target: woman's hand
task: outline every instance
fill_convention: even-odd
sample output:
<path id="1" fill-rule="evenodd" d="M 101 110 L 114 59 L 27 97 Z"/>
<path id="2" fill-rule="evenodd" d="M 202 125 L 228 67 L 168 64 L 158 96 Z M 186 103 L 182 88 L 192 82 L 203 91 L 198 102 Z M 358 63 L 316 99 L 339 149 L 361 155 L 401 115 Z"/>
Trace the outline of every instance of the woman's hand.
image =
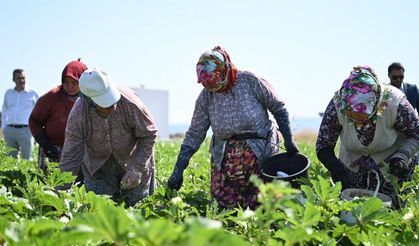
<path id="1" fill-rule="evenodd" d="M 360 171 L 367 171 L 374 170 L 378 171 L 380 168 L 381 167 L 377 164 L 375 162 L 370 156 L 362 156 L 353 162 L 350 166 L 353 167 L 358 166 Z"/>
<path id="2" fill-rule="evenodd" d="M 389 164 L 390 172 L 399 178 L 400 178 L 404 177 L 407 173 L 408 172 L 408 168 L 407 161 L 403 159 L 398 157 L 393 157 L 395 158 L 390 159 Z"/>
<path id="3" fill-rule="evenodd" d="M 183 173 L 189 164 L 189 161 L 192 156 L 196 151 L 192 147 L 185 145 L 182 144 L 176 163 L 173 171 L 171 175 L 168 180 L 167 184 L 168 188 L 178 190 L 181 188 L 183 181 Z"/>
<path id="4" fill-rule="evenodd" d="M 183 181 L 183 170 L 181 170 L 177 168 L 175 168 L 168 180 L 167 184 L 168 188 L 178 190 L 181 188 Z"/>
<path id="5" fill-rule="evenodd" d="M 340 181 L 342 185 L 342 190 L 349 188 L 350 188 L 353 181 L 353 175 L 351 171 L 347 168 L 344 165 L 338 158 L 334 163 L 332 163 L 333 168 L 329 169 L 332 179 L 335 183 Z"/>
<path id="6" fill-rule="evenodd" d="M 141 179 L 142 175 L 140 172 L 132 171 L 128 171 L 123 177 L 120 182 L 120 188 L 123 190 L 129 190 L 133 189 L 137 187 L 141 184 Z"/>
<path id="7" fill-rule="evenodd" d="M 297 153 L 299 153 L 299 150 L 297 146 L 293 140 L 289 140 L 284 143 L 284 146 L 286 150 L 288 156 L 292 156 L 296 154 Z"/>

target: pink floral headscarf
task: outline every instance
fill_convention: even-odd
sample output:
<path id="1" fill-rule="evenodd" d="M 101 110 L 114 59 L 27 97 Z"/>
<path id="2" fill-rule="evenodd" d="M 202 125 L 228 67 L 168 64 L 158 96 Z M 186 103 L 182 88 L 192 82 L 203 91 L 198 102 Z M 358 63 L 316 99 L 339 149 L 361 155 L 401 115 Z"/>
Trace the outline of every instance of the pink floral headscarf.
<path id="1" fill-rule="evenodd" d="M 232 64 L 229 56 L 227 52 L 222 48 L 217 45 L 213 50 L 205 52 L 201 55 L 198 61 L 196 69 L 198 79 L 198 83 L 202 83 L 203 86 L 210 91 L 215 92 L 223 92 L 227 91 L 234 86 L 237 80 L 237 71 L 236 67 Z"/>
<path id="2" fill-rule="evenodd" d="M 377 77 L 373 69 L 367 66 L 359 66 L 354 68 L 351 72 L 349 77 L 344 81 L 341 88 L 339 92 L 341 100 L 339 104 L 338 103 L 338 108 L 344 113 L 351 111 L 351 112 L 358 113 L 358 115 L 364 115 L 369 119 L 375 115 L 380 95 L 381 88 L 378 81 Z M 352 119 L 356 121 L 358 119 Z"/>

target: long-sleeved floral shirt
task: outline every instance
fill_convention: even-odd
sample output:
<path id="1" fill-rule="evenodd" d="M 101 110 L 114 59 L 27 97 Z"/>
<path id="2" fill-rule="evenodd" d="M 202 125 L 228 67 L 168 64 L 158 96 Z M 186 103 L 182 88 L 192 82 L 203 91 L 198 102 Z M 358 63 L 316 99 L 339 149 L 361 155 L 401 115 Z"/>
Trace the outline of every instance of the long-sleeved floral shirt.
<path id="1" fill-rule="evenodd" d="M 339 123 L 336 108 L 332 100 L 331 100 L 325 111 L 320 128 L 316 145 L 316 149 L 319 150 L 325 147 L 335 146 L 343 127 Z M 394 125 L 395 129 L 403 133 L 408 138 L 413 138 L 419 141 L 419 127 L 417 117 L 414 110 L 405 97 L 400 100 L 397 112 L 396 121 Z M 367 124 L 356 130 L 360 142 L 365 146 L 369 145 L 374 140 L 375 124 Z"/>
<path id="2" fill-rule="evenodd" d="M 183 144 L 191 147 L 197 150 L 206 137 L 207 130 L 211 127 L 213 134 L 211 148 L 212 162 L 219 169 L 221 166 L 226 140 L 235 135 L 246 133 L 255 133 L 259 136 L 264 137 L 268 140 L 258 139 L 248 139 L 246 140 L 256 155 L 260 160 L 270 156 L 279 149 L 275 146 L 279 144 L 278 136 L 278 132 L 273 122 L 269 116 L 269 112 L 273 115 L 280 131 L 285 141 L 291 141 L 292 136 L 290 128 L 289 116 L 284 103 L 277 95 L 272 86 L 265 80 L 256 76 L 249 72 L 239 71 L 237 84 L 229 91 L 222 93 L 210 92 L 204 88 L 196 101 L 195 108 L 190 127 L 186 134 Z"/>
<path id="3" fill-rule="evenodd" d="M 95 108 L 90 105 L 85 98 L 81 97 L 77 100 L 70 113 L 65 133 L 65 141 L 61 157 L 59 166 L 62 171 L 70 171 L 74 174 L 77 174 L 83 164 L 88 171 L 87 175 L 94 178 L 95 173 L 105 164 L 112 155 L 119 165 L 127 171 L 136 171 L 142 173 L 142 181 L 148 181 L 154 173 L 154 144 L 156 140 L 157 132 L 156 125 L 149 111 L 143 103 L 133 91 L 127 88 L 119 87 L 121 98 L 117 103 L 116 110 L 110 114 L 107 118 L 102 118 L 96 113 Z"/>

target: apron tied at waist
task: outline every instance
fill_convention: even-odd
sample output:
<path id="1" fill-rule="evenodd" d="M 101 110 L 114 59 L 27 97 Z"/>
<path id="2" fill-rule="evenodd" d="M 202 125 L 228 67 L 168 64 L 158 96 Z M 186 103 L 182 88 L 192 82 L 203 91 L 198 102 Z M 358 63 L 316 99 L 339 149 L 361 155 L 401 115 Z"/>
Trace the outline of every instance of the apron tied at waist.
<path id="1" fill-rule="evenodd" d="M 218 171 L 221 169 L 222 165 L 222 159 L 223 161 L 225 147 L 228 140 L 248 140 L 257 139 L 264 140 L 262 145 L 261 142 L 257 148 L 254 142 L 249 142 L 250 145 L 253 151 L 257 150 L 257 157 L 259 158 L 265 155 L 265 150 L 267 145 L 271 142 L 269 139 L 271 132 L 268 132 L 266 137 L 261 137 L 258 133 L 252 132 L 244 132 L 246 133 L 235 134 L 230 136 L 226 138 L 218 137 L 213 135 L 212 143 L 211 144 L 210 151 L 212 155 L 212 162 Z"/>

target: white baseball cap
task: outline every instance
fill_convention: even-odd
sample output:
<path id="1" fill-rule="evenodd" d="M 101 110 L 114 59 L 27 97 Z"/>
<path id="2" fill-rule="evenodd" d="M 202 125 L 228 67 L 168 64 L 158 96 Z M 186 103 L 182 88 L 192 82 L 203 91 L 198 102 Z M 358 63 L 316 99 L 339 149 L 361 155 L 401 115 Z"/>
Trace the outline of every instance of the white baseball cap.
<path id="1" fill-rule="evenodd" d="M 80 91 L 85 95 L 89 97 L 98 105 L 103 108 L 109 107 L 115 104 L 120 99 L 121 95 L 116 85 L 108 75 L 107 73 L 99 68 L 92 68 L 84 71 L 81 75 L 79 81 Z"/>

